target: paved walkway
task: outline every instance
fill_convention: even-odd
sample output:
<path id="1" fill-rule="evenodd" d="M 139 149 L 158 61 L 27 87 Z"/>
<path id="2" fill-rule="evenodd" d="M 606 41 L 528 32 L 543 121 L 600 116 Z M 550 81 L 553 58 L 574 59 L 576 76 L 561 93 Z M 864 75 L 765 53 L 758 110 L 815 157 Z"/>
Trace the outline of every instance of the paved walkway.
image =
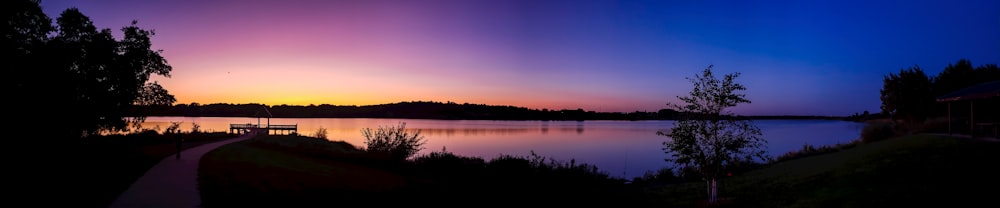
<path id="1" fill-rule="evenodd" d="M 205 144 L 182 151 L 180 159 L 173 155 L 167 157 L 154 166 L 135 182 L 110 205 L 110 207 L 168 207 L 172 208 L 191 207 L 200 207 L 201 200 L 197 184 L 197 173 L 201 157 L 208 152 L 221 146 L 231 143 L 245 140 L 253 137 L 255 133 L 248 133 L 235 138 L 217 142 Z"/>

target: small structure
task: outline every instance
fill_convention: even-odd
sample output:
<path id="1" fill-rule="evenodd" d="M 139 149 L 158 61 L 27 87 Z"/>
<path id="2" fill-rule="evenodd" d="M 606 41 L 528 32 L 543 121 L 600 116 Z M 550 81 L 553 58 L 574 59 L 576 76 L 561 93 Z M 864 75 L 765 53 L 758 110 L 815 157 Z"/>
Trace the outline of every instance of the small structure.
<path id="1" fill-rule="evenodd" d="M 237 132 L 241 133 L 258 132 L 262 132 L 270 135 L 272 130 L 275 134 L 282 133 L 290 134 L 297 133 L 297 124 L 286 125 L 270 124 L 270 118 L 274 116 L 269 112 L 266 106 L 262 106 L 253 116 L 257 118 L 257 124 L 248 123 L 244 124 L 230 124 L 230 133 Z M 266 122 L 263 126 L 261 123 L 261 118 L 266 116 Z"/>
<path id="2" fill-rule="evenodd" d="M 993 137 L 997 137 L 998 129 L 1000 126 L 1000 115 L 1000 93 L 1000 81 L 993 81 L 976 85 L 952 92 L 939 97 L 935 100 L 938 102 L 947 102 L 948 133 L 952 135 L 952 103 L 965 102 L 969 102 L 969 132 L 970 136 L 975 137 L 977 128 L 983 131 L 984 134 L 992 134 Z M 977 103 L 983 106 L 980 115 L 986 117 L 977 122 L 976 117 L 976 109 Z M 981 113 L 987 113 L 984 115 Z"/>

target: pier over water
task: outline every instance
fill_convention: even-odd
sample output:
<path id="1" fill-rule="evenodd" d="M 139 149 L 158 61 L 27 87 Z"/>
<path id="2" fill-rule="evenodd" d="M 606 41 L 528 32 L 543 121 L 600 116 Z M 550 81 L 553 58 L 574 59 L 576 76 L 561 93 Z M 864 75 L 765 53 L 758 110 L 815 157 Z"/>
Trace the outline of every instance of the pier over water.
<path id="1" fill-rule="evenodd" d="M 267 108 L 262 106 L 262 108 L 256 112 L 254 116 L 257 118 L 257 124 L 248 123 L 234 124 L 230 124 L 229 133 L 238 133 L 242 134 L 245 133 L 254 132 L 270 134 L 297 134 L 297 124 L 285 125 L 274 124 L 270 124 L 270 119 L 272 115 Z M 261 117 L 266 117 L 267 119 L 265 124 L 261 124 Z"/>

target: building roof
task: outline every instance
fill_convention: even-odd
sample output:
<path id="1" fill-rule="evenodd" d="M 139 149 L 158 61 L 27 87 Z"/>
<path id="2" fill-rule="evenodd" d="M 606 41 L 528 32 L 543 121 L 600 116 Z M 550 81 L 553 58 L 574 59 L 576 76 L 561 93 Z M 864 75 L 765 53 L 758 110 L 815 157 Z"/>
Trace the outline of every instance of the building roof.
<path id="1" fill-rule="evenodd" d="M 937 97 L 936 102 L 946 102 L 963 100 L 980 99 L 994 97 L 1000 97 L 1000 81 L 993 81 L 975 85 L 943 95 L 944 96 Z"/>

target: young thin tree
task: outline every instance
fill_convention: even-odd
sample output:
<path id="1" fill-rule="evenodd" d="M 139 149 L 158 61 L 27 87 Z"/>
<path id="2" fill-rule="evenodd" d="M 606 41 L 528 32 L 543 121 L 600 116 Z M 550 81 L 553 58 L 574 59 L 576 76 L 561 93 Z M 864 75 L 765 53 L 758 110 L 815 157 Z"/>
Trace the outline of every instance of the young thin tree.
<path id="1" fill-rule="evenodd" d="M 767 160 L 765 147 L 766 141 L 762 139 L 761 131 L 750 120 L 740 120 L 726 109 L 742 103 L 751 103 L 740 91 L 746 91 L 744 85 L 734 82 L 740 73 L 726 74 L 722 80 L 717 79 L 711 71 L 713 66 L 709 65 L 701 74 L 687 79 L 693 83 L 694 87 L 688 96 L 677 96 L 684 104 L 667 104 L 679 111 L 681 115 L 669 132 L 657 132 L 658 135 L 671 137 L 671 139 L 663 143 L 663 149 L 669 156 L 665 160 L 674 164 L 681 168 L 693 167 L 697 169 L 706 180 L 709 203 L 715 203 L 717 199 L 717 179 L 724 175 L 727 167 L 756 159 Z"/>

